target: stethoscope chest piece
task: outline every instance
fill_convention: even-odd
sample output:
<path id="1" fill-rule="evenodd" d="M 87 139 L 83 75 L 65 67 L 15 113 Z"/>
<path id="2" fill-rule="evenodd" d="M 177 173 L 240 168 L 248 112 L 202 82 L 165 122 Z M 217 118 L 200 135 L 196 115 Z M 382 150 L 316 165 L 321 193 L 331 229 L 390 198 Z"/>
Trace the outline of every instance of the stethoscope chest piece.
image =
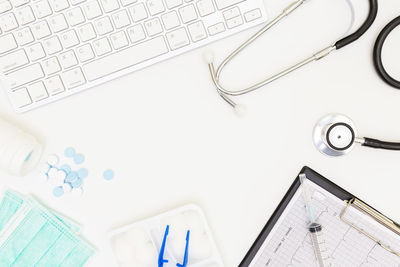
<path id="1" fill-rule="evenodd" d="M 316 125 L 314 129 L 313 138 L 314 143 L 318 150 L 322 153 L 326 155 L 335 157 L 344 155 L 348 153 L 353 149 L 357 135 L 356 129 L 355 125 L 352 120 L 345 116 L 340 114 L 331 114 L 322 118 Z"/>

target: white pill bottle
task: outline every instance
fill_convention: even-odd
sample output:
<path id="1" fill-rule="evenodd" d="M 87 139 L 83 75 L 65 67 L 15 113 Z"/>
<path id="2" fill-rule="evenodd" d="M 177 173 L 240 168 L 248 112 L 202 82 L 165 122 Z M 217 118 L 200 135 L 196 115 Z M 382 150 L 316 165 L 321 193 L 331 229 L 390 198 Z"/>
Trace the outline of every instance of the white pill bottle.
<path id="1" fill-rule="evenodd" d="M 40 160 L 43 148 L 43 146 L 38 142 L 36 138 L 8 122 L 0 117 L 0 169 L 1 169 L 12 175 L 19 176 L 24 176 L 34 169 Z"/>

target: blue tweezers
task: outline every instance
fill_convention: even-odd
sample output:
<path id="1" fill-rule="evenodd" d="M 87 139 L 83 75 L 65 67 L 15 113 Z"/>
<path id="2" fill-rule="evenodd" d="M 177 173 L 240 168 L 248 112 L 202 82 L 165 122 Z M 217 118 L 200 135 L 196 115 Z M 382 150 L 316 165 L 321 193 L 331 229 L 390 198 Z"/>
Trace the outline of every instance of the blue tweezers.
<path id="1" fill-rule="evenodd" d="M 164 263 L 168 263 L 168 259 L 164 259 L 164 255 L 165 251 L 167 237 L 169 233 L 169 225 L 167 225 L 163 239 L 158 259 L 158 267 L 163 267 L 164 265 Z M 175 265 L 178 267 L 186 267 L 188 262 L 188 250 L 189 246 L 190 230 L 187 231 L 186 239 L 186 243 L 184 257 L 183 262 L 182 264 L 178 263 Z"/>

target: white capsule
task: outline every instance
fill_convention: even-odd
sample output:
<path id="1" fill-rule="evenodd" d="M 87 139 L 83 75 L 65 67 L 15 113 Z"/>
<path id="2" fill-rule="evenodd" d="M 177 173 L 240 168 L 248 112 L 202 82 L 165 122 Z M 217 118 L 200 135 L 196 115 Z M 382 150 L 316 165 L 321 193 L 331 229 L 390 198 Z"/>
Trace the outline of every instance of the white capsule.
<path id="1" fill-rule="evenodd" d="M 58 171 L 56 168 L 50 168 L 48 172 L 48 177 L 51 179 L 55 179 Z"/>
<path id="2" fill-rule="evenodd" d="M 51 155 L 49 155 L 47 159 L 47 163 L 51 166 L 52 166 L 52 167 L 57 165 L 59 161 L 59 157 L 57 155 L 53 154 Z"/>

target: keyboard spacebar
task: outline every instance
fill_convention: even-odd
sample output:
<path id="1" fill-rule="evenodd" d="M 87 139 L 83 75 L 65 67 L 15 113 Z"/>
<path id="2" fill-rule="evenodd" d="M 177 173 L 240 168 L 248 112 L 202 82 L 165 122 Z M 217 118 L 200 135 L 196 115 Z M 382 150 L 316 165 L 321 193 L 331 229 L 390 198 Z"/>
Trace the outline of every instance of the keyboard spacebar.
<path id="1" fill-rule="evenodd" d="M 91 81 L 98 79 L 113 73 L 127 68 L 145 61 L 159 56 L 168 52 L 168 48 L 164 40 L 164 36 L 160 36 L 150 40 L 128 48 L 89 63 L 83 66 L 83 69 L 87 79 Z"/>

